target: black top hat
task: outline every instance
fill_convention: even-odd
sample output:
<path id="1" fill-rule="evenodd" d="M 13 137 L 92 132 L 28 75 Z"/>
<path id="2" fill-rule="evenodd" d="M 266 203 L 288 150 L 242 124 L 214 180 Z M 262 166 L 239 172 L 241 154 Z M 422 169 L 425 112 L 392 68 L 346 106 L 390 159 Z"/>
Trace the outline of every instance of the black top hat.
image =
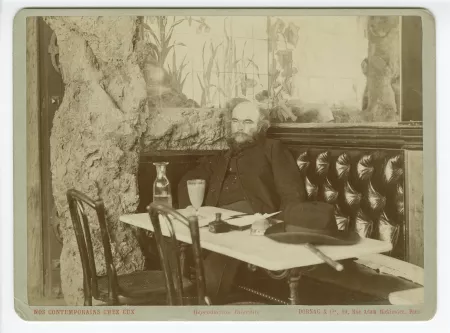
<path id="1" fill-rule="evenodd" d="M 284 222 L 273 225 L 266 230 L 265 236 L 279 242 L 295 244 L 306 243 L 328 245 L 351 245 L 359 242 L 360 237 L 355 231 L 342 231 L 338 230 L 336 220 L 334 214 L 334 206 L 323 202 L 303 202 L 289 205 L 284 209 Z"/>

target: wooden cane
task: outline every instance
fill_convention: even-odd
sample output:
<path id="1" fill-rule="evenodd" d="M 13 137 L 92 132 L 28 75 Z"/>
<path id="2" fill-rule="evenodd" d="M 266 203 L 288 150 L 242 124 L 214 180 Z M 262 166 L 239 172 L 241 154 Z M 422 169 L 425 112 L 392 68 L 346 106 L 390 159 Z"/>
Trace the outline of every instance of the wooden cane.
<path id="1" fill-rule="evenodd" d="M 321 251 L 311 244 L 310 243 L 306 243 L 305 246 L 312 252 L 320 258 L 326 263 L 338 271 L 342 271 L 344 269 L 343 265 L 333 260 L 329 257 L 327 256 Z"/>

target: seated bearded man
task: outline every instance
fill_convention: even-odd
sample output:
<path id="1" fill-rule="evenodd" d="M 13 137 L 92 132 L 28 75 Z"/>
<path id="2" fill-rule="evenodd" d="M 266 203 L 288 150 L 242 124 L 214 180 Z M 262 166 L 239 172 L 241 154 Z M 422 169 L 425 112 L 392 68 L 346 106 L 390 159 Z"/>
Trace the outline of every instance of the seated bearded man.
<path id="1" fill-rule="evenodd" d="M 179 208 L 184 208 L 190 206 L 190 202 L 187 189 L 187 179 L 204 179 L 206 183 L 204 206 L 215 206 L 245 213 L 272 213 L 281 211 L 277 218 L 283 219 L 283 211 L 288 205 L 297 203 L 306 200 L 306 196 L 303 181 L 297 165 L 290 152 L 277 140 L 266 138 L 266 132 L 270 124 L 267 114 L 256 105 L 245 100 L 229 108 L 231 112 L 231 120 L 227 121 L 227 141 L 229 149 L 216 156 L 209 157 L 204 160 L 194 169 L 188 172 L 181 180 L 178 187 L 178 196 Z M 238 266 L 239 261 L 214 253 L 209 253 L 205 261 L 205 271 L 207 288 L 211 298 L 224 296 L 229 290 Z M 227 274 L 228 278 L 224 280 L 223 271 Z"/>

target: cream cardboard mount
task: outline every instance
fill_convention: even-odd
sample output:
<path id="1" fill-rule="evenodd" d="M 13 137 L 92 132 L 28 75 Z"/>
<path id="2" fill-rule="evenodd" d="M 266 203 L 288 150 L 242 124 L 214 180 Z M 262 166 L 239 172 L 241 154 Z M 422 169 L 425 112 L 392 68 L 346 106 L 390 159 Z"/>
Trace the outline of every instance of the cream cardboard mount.
<path id="1" fill-rule="evenodd" d="M 14 247 L 15 309 L 21 318 L 32 321 L 115 320 L 225 320 L 229 321 L 304 320 L 326 321 L 331 320 L 426 320 L 433 317 L 436 307 L 436 266 L 435 145 L 435 21 L 427 10 L 411 9 L 122 9 L 23 9 L 14 18 L 14 190 L 15 194 Z M 288 300 L 297 299 L 297 294 L 290 293 L 284 306 L 268 305 L 226 306 L 117 306 L 97 305 L 83 308 L 83 274 L 66 198 L 66 189 L 76 187 L 92 197 L 102 197 L 106 206 L 108 227 L 111 235 L 113 260 L 118 274 L 126 274 L 145 269 L 145 259 L 135 234 L 136 228 L 126 227 L 120 220 L 121 216 L 135 212 L 139 202 L 138 167 L 141 154 L 170 150 L 177 152 L 226 149 L 224 125 L 229 121 L 224 115 L 227 97 L 242 97 L 279 104 L 275 115 L 280 122 L 273 125 L 274 133 L 290 133 L 314 130 L 332 135 L 332 143 L 345 129 L 386 132 L 404 126 L 396 109 L 397 86 L 392 83 L 398 70 L 394 62 L 385 61 L 401 55 L 382 47 L 401 37 L 398 27 L 406 35 L 406 17 L 421 17 L 421 29 L 414 31 L 422 36 L 422 74 L 424 120 L 413 123 L 423 137 L 423 147 L 415 152 L 404 147 L 407 159 L 419 154 L 422 165 L 423 188 L 408 189 L 421 197 L 408 197 L 415 209 L 409 216 L 421 216 L 420 227 L 426 230 L 422 255 L 425 269 L 382 254 L 368 254 L 355 260 L 361 267 L 398 277 L 427 289 L 399 290 L 386 296 L 387 304 L 353 305 L 290 305 Z M 295 45 L 314 39 L 317 50 L 336 40 L 349 42 L 366 37 L 345 35 L 340 39 L 305 38 L 320 28 L 330 36 L 351 17 L 367 17 L 369 21 L 354 20 L 347 33 L 360 24 L 362 34 L 380 40 L 366 51 L 383 61 L 369 63 L 368 78 L 375 77 L 381 81 L 368 88 L 367 107 L 362 114 L 365 123 L 355 123 L 350 113 L 340 113 L 331 107 L 334 123 L 287 123 L 295 113 L 295 108 L 281 107 L 291 81 L 269 80 L 269 68 L 274 67 L 281 73 L 289 73 L 285 60 L 294 55 Z M 49 98 L 57 104 L 46 147 L 42 148 L 36 138 L 44 135 L 38 121 L 41 95 L 39 71 L 43 61 L 38 49 L 50 50 L 52 70 L 60 74 L 64 89 L 63 100 Z M 298 91 L 319 91 L 333 103 L 340 99 L 345 105 L 355 95 L 357 107 L 364 90 L 359 56 L 351 55 L 358 63 L 353 73 L 355 82 L 349 86 L 336 74 L 352 61 L 333 59 L 335 63 L 327 73 L 325 81 L 316 80 L 304 87 L 297 85 Z M 45 285 L 43 249 L 46 245 L 43 230 L 49 230 L 42 207 L 54 202 L 56 230 L 63 242 L 58 267 L 63 298 L 48 297 L 50 287 Z M 334 283 L 355 286 L 347 263 L 342 272 L 323 271 L 325 264 L 301 272 Z M 286 52 L 277 51 L 276 64 L 259 50 L 272 47 L 268 41 L 279 36 L 286 38 Z M 208 43 L 208 39 L 214 31 L 226 41 L 236 37 L 236 50 L 227 57 L 227 48 Z M 203 54 L 187 66 L 188 52 L 184 46 L 196 38 L 205 38 L 195 49 Z M 287 292 L 300 270 L 294 272 L 266 271 L 275 280 L 286 280 Z M 278 29 L 274 36 L 267 36 L 267 24 L 262 28 L 244 24 L 270 17 Z M 45 45 L 37 27 L 43 22 L 53 31 L 52 48 Z M 97 251 L 93 254 L 98 263 L 97 274 L 105 274 L 107 268 L 103 263 L 103 254 Z M 306 75 L 306 68 L 320 69 L 325 66 L 325 58 L 315 57 L 324 66 L 297 68 L 296 75 Z M 309 29 L 297 30 L 295 24 L 284 24 L 283 17 L 293 18 Z M 236 224 L 252 224 L 255 215 L 227 221 Z M 167 27 L 164 40 L 152 30 Z M 312 17 L 320 18 L 323 25 L 308 25 Z M 47 152 L 51 162 L 43 163 L 42 149 Z M 302 52 L 305 64 L 312 47 Z M 94 237 L 94 249 L 101 247 L 99 237 Z M 330 82 L 339 89 L 323 89 Z M 272 88 L 281 93 L 275 99 Z M 373 142 L 381 142 L 383 138 L 375 136 Z M 214 212 L 200 213 L 210 218 Z M 194 29 L 191 38 L 187 30 Z M 163 71 L 156 64 L 163 64 Z M 19 168 L 26 161 L 26 168 Z"/>

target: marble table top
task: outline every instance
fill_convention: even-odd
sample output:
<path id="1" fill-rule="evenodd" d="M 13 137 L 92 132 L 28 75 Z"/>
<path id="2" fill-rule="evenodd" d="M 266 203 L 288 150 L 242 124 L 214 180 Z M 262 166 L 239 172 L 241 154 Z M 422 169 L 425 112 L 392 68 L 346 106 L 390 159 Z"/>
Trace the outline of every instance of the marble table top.
<path id="1" fill-rule="evenodd" d="M 324 261 L 310 251 L 302 244 L 286 244 L 277 242 L 264 236 L 251 235 L 249 229 L 242 231 L 237 230 L 219 234 L 211 233 L 207 227 L 200 227 L 200 240 L 202 248 L 231 257 L 262 268 L 273 271 L 310 266 L 324 263 Z M 336 246 L 322 245 L 316 247 L 335 261 L 359 257 L 371 254 L 389 252 L 392 248 L 391 243 L 367 238 L 362 238 L 359 243 L 352 245 Z M 151 231 L 154 231 L 148 213 L 123 215 L 119 218 L 121 222 Z M 207 226 L 206 221 L 213 221 L 215 212 L 221 212 L 225 218 L 240 213 L 215 207 L 201 207 L 199 213 L 202 217 L 199 221 L 201 226 Z M 187 243 L 191 243 L 190 230 L 184 225 L 175 221 L 173 225 L 178 240 Z M 163 234 L 168 235 L 167 229 L 162 227 Z M 183 214 L 184 209 L 178 211 Z"/>

